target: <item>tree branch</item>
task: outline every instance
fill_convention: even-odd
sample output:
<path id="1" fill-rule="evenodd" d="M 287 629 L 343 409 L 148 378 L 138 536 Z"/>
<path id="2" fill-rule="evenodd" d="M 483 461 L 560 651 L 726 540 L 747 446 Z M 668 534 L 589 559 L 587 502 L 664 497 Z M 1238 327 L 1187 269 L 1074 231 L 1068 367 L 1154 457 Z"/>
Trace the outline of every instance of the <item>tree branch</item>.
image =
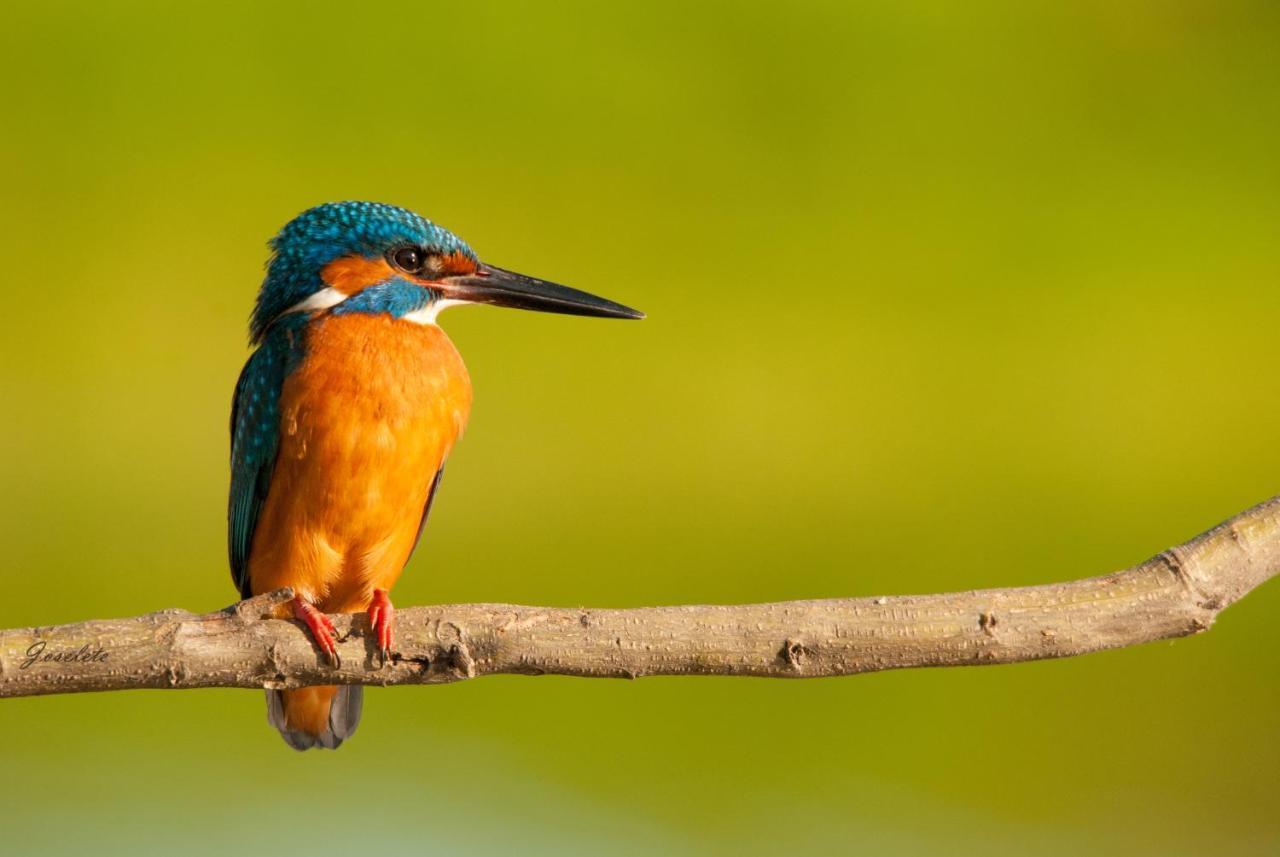
<path id="1" fill-rule="evenodd" d="M 1100 577 L 1050 585 L 929 595 L 815 600 L 732 606 L 680 606 L 633 609 L 544 608 L 498 604 L 450 605 L 402 609 L 397 612 L 398 650 L 391 663 L 379 669 L 367 619 L 362 615 L 333 616 L 341 636 L 341 667 L 327 665 L 298 622 L 272 618 L 291 593 L 286 590 L 259 596 L 206 615 L 170 609 L 139 617 L 0 631 L 0 697 L 143 688 L 239 687 L 289 688 L 321 684 L 433 684 L 499 673 L 633 678 L 650 675 L 740 675 L 787 678 L 846 675 L 894 668 L 996 664 L 1068 656 L 1206 631 L 1220 611 L 1280 571 L 1280 500 L 1279 496 L 1133 568 Z"/>

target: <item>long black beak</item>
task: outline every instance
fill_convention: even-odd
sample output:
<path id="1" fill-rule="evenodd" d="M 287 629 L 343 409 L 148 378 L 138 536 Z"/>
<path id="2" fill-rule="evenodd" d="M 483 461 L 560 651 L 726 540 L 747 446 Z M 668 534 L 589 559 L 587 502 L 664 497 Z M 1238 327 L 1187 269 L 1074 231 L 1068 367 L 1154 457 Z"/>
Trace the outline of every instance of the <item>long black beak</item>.
<path id="1" fill-rule="evenodd" d="M 645 317 L 642 312 L 586 292 L 505 270 L 491 265 L 482 264 L 474 274 L 449 277 L 441 280 L 438 287 L 445 299 L 548 312 L 585 316 L 628 319 L 640 319 Z"/>

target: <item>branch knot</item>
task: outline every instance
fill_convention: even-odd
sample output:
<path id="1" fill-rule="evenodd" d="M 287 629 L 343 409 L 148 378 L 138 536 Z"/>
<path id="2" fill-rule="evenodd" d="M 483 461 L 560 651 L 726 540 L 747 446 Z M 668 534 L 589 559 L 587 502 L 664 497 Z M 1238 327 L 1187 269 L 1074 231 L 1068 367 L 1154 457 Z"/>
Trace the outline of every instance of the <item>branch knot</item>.
<path id="1" fill-rule="evenodd" d="M 786 665 L 793 670 L 799 672 L 804 669 L 804 662 L 812 652 L 799 640 L 789 639 L 785 641 L 780 654 Z"/>

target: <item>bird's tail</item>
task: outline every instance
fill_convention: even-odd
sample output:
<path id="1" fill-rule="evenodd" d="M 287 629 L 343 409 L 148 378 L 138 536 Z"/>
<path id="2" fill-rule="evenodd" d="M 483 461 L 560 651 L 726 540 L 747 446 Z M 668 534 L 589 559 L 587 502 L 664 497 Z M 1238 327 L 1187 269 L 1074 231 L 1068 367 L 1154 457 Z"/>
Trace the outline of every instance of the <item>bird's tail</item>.
<path id="1" fill-rule="evenodd" d="M 305 750 L 315 747 L 334 749 L 354 733 L 361 716 L 364 687 L 357 685 L 308 687 L 296 690 L 266 690 L 269 723 L 279 730 L 285 742 L 295 749 Z"/>

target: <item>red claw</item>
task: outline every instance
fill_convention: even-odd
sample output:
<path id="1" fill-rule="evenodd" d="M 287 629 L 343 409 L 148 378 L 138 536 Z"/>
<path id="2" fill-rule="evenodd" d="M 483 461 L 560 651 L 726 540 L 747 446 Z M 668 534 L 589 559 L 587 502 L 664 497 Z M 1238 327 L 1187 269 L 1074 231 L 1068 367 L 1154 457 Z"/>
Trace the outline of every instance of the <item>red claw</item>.
<path id="1" fill-rule="evenodd" d="M 306 626 L 312 637 L 331 665 L 337 667 L 342 665 L 336 648 L 337 636 L 336 629 L 329 617 L 314 606 L 300 597 L 295 597 L 292 602 L 294 616 Z"/>
<path id="2" fill-rule="evenodd" d="M 394 644 L 394 608 L 389 598 L 387 591 L 375 588 L 368 611 L 368 615 L 371 627 L 375 635 L 379 655 L 383 665 L 391 662 L 391 649 Z"/>

